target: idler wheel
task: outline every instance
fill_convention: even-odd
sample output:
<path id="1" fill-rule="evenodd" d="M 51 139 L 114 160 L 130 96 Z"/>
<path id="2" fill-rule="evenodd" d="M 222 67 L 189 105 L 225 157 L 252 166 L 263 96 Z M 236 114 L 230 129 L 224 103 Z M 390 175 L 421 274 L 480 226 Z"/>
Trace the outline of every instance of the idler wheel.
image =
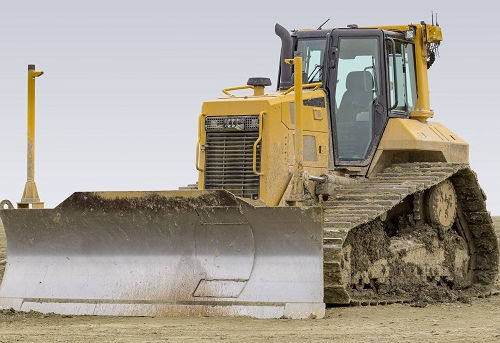
<path id="1" fill-rule="evenodd" d="M 457 211 L 457 196 L 453 185 L 449 180 L 445 180 L 437 185 L 433 186 L 429 191 L 427 200 L 429 221 L 433 224 L 438 225 L 445 229 L 449 229 L 453 225 Z"/>

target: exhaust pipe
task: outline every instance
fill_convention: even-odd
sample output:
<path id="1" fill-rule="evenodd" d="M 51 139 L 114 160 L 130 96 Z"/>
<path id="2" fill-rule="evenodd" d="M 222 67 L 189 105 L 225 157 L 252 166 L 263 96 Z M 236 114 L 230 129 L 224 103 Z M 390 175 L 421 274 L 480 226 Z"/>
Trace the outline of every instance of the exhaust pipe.
<path id="1" fill-rule="evenodd" d="M 280 56 L 280 76 L 279 89 L 286 89 L 290 88 L 293 84 L 292 79 L 292 66 L 285 63 L 285 59 L 289 59 L 293 58 L 293 42 L 290 34 L 288 30 L 282 26 L 276 23 L 275 28 L 275 32 L 278 37 L 280 37 L 282 44 Z"/>

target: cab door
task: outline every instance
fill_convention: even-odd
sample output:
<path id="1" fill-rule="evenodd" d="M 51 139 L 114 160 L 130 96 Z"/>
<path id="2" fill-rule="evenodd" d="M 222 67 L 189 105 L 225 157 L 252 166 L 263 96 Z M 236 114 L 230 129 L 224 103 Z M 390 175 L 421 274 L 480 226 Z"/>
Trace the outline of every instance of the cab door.
<path id="1" fill-rule="evenodd" d="M 335 166 L 366 166 L 370 164 L 388 119 L 387 110 L 386 80 L 384 38 L 382 30 L 354 29 L 334 29 L 330 36 L 328 53 L 330 64 L 327 84 L 330 101 L 331 124 Z"/>

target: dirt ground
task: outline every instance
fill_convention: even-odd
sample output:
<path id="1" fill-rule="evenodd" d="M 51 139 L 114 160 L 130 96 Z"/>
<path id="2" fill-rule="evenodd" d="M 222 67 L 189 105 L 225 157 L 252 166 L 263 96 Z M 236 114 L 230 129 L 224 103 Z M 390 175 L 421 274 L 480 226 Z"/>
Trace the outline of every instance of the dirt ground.
<path id="1" fill-rule="evenodd" d="M 9 311 L 0 312 L 0 342 L 76 342 L 203 342 L 220 341 L 259 342 L 263 341 L 274 342 L 333 342 L 426 342 L 430 341 L 449 342 L 500 342 L 500 296 L 493 296 L 488 298 L 474 299 L 472 303 L 434 304 L 422 308 L 399 304 L 383 306 L 331 308 L 327 310 L 327 318 L 319 320 L 258 320 L 246 318 L 157 318 L 65 317 L 54 315 L 44 315 L 33 313 L 13 313 Z M 0 262 L 5 258 L 5 238 L 0 226 Z M 500 237 L 500 217 L 495 217 L 497 236 Z"/>

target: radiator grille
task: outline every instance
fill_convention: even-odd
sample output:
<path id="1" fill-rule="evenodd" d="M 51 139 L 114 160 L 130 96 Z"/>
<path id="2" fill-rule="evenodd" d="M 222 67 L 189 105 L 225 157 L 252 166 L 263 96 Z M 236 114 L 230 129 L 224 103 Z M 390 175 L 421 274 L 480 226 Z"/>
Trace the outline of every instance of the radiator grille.
<path id="1" fill-rule="evenodd" d="M 253 153 L 253 146 L 259 135 L 259 131 L 225 131 L 223 132 L 207 132 L 205 151 L 205 189 L 225 189 L 238 196 L 254 199 L 259 198 L 259 189 L 260 181 L 259 176 L 254 174 L 252 169 Z M 257 158 L 256 160 L 257 170 L 260 170 L 261 143 L 257 147 Z"/>

